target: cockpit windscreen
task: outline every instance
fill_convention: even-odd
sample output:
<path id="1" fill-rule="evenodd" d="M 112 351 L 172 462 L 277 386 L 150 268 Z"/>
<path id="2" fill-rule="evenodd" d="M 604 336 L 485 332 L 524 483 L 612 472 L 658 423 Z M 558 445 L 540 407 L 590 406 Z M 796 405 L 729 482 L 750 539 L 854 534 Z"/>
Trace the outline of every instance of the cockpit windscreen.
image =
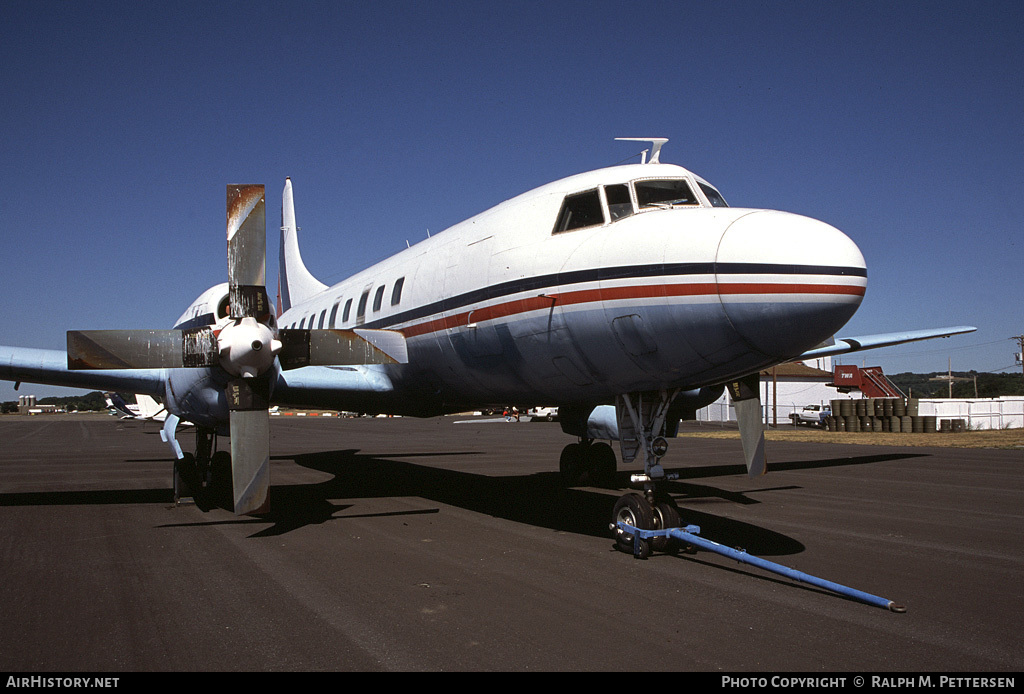
<path id="1" fill-rule="evenodd" d="M 704 183 L 698 182 L 698 184 L 705 195 L 713 207 L 728 207 L 728 204 L 717 190 L 711 186 Z"/>
<path id="2" fill-rule="evenodd" d="M 635 187 L 638 206 L 642 209 L 653 207 L 662 207 L 678 205 L 700 205 L 699 201 L 691 189 L 687 181 L 682 179 L 667 179 L 663 180 L 645 180 L 636 182 Z"/>

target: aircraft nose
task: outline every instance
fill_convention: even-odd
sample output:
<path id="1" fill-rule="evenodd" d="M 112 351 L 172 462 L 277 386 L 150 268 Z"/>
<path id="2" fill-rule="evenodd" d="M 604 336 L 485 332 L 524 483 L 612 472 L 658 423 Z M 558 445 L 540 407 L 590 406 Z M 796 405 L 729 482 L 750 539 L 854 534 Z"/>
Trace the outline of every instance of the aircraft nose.
<path id="1" fill-rule="evenodd" d="M 866 268 L 864 258 L 856 244 L 838 229 L 817 220 L 789 213 L 772 211 L 754 211 L 735 220 L 722 235 L 716 258 L 716 280 L 722 305 L 737 334 L 754 349 L 774 358 L 790 358 L 818 345 L 832 336 L 853 316 L 862 301 L 866 287 Z"/>

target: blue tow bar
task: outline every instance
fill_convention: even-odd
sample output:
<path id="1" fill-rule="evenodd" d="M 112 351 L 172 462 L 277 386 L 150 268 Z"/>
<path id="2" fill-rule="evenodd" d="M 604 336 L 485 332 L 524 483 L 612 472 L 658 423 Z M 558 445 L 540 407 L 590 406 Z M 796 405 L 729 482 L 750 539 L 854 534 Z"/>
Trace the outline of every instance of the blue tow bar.
<path id="1" fill-rule="evenodd" d="M 620 521 L 617 525 L 620 532 L 633 537 L 634 549 L 634 556 L 644 556 L 649 550 L 645 551 L 642 544 L 654 537 L 669 537 L 684 543 L 700 547 L 707 550 L 765 570 L 839 594 L 864 603 L 900 613 L 905 612 L 906 608 L 889 600 L 830 581 L 816 577 L 746 553 L 746 551 L 729 548 L 709 540 L 699 537 L 700 527 L 695 525 L 651 531 L 639 529 Z"/>

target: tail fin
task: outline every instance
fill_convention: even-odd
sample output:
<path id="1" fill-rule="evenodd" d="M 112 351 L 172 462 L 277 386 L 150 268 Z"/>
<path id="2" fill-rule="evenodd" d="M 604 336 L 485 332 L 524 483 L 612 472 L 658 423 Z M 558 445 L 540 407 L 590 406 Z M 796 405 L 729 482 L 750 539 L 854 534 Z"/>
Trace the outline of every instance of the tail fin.
<path id="1" fill-rule="evenodd" d="M 299 250 L 291 180 L 289 176 L 286 181 L 283 193 L 281 235 L 279 263 L 279 298 L 278 307 L 281 312 L 286 311 L 293 306 L 325 290 L 328 287 L 316 279 L 304 266 Z"/>
<path id="2" fill-rule="evenodd" d="M 104 394 L 107 407 L 115 410 L 124 418 L 135 418 L 139 414 L 131 410 L 123 398 L 117 392 L 109 392 Z"/>
<path id="3" fill-rule="evenodd" d="M 136 394 L 136 398 L 139 408 L 139 415 L 149 419 L 153 418 L 164 410 L 163 406 L 150 396 L 145 394 Z"/>

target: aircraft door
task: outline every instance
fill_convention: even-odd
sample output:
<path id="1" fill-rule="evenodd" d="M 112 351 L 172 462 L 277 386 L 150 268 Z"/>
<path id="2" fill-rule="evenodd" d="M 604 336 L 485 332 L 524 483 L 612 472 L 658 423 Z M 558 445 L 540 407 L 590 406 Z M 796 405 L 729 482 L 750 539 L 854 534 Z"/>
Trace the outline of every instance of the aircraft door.
<path id="1" fill-rule="evenodd" d="M 449 343 L 454 359 L 449 363 L 451 376 L 465 381 L 468 387 L 476 386 L 485 391 L 494 391 L 493 374 L 498 371 L 505 358 L 503 343 L 495 326 L 493 303 L 488 297 L 489 277 L 488 271 L 493 237 L 486 235 L 482 238 L 465 243 L 454 243 L 449 248 L 443 281 L 443 294 L 449 302 L 443 315 L 445 322 L 444 337 Z"/>

